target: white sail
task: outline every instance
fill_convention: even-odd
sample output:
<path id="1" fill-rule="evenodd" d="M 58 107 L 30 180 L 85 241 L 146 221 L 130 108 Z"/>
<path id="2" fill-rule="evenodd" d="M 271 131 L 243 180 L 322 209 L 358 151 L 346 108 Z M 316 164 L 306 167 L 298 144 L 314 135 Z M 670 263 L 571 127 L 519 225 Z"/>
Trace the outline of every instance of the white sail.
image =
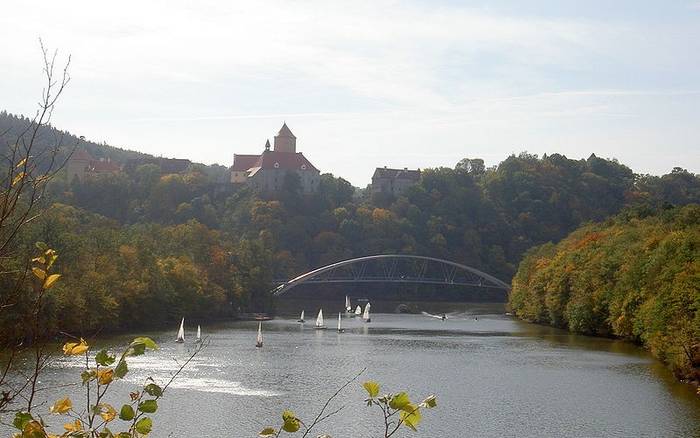
<path id="1" fill-rule="evenodd" d="M 343 330 L 341 326 L 341 314 L 339 311 L 338 315 L 338 319 L 337 328 L 338 332 L 342 332 Z"/>
<path id="2" fill-rule="evenodd" d="M 197 342 L 201 341 L 201 327 L 199 324 L 197 330 L 197 335 L 196 340 Z"/>
<path id="3" fill-rule="evenodd" d="M 448 319 L 448 316 L 445 314 L 438 315 L 436 314 L 431 314 L 427 312 L 423 311 L 421 313 L 422 315 L 434 318 L 443 320 L 444 321 Z"/>
<path id="4" fill-rule="evenodd" d="M 352 311 L 352 307 L 349 299 L 347 295 L 345 297 L 345 308 L 347 312 L 351 312 Z"/>
<path id="5" fill-rule="evenodd" d="M 354 313 L 355 313 L 356 316 L 360 316 L 362 314 L 362 310 L 360 305 L 357 305 L 357 306 Z"/>
<path id="6" fill-rule="evenodd" d="M 182 318 L 182 319 L 177 336 L 176 342 L 183 342 L 185 341 L 184 324 L 184 318 Z"/>
<path id="7" fill-rule="evenodd" d="M 319 328 L 323 328 L 324 326 L 324 322 L 322 309 L 320 309 L 316 320 L 316 327 Z"/>
<path id="8" fill-rule="evenodd" d="M 364 311 L 363 316 L 362 315 L 363 320 L 368 321 L 370 320 L 370 308 L 371 306 L 369 302 L 368 302 L 365 307 Z"/>
<path id="9" fill-rule="evenodd" d="M 260 323 L 259 321 L 258 335 L 257 333 L 256 347 L 262 347 L 263 345 L 262 325 L 261 321 Z"/>
<path id="10" fill-rule="evenodd" d="M 304 319 L 304 310 L 302 310 L 298 322 L 302 322 L 302 324 L 305 320 Z"/>

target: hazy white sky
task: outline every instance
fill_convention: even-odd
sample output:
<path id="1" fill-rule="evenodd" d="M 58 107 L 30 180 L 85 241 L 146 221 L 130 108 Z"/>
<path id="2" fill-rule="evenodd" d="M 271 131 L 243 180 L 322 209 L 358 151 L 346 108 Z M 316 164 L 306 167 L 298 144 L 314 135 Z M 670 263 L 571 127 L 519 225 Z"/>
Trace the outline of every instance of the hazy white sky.
<path id="1" fill-rule="evenodd" d="M 477 1 L 303 0 L 271 1 L 50 1 L 7 2 L 0 16 L 0 108 L 16 113 L 32 114 L 42 85 L 38 37 L 61 55 L 72 54 L 71 83 L 54 116 L 54 125 L 93 140 L 159 155 L 230 165 L 234 153 L 259 153 L 285 120 L 298 138 L 298 148 L 323 172 L 331 172 L 364 187 L 376 166 L 413 167 L 452 166 L 463 157 L 480 157 L 495 165 L 510 154 L 525 150 L 538 154 L 558 152 L 576 158 L 595 155 L 617 158 L 637 171 L 661 174 L 678 165 L 700 173 L 700 0 Z"/>

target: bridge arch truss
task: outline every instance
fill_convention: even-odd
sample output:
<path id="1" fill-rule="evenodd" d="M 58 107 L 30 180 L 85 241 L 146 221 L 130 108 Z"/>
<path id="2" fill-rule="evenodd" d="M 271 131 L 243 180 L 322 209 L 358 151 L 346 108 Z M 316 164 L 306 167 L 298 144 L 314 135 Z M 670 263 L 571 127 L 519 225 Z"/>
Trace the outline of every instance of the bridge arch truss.
<path id="1" fill-rule="evenodd" d="M 277 281 L 278 285 L 274 290 L 274 295 L 279 296 L 302 284 L 335 283 L 397 283 L 450 285 L 509 290 L 509 285 L 490 275 L 474 268 L 448 260 L 423 256 L 395 254 L 381 254 L 350 259 L 338 262 L 321 267 L 300 275 L 288 281 Z"/>

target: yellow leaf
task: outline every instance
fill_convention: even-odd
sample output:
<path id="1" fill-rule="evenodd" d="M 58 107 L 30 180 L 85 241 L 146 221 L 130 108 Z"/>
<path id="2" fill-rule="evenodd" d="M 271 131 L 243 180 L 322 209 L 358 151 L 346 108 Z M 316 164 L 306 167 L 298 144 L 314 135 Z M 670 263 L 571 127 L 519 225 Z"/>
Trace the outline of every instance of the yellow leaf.
<path id="1" fill-rule="evenodd" d="M 24 158 L 19 162 L 18 163 L 15 168 L 17 168 L 21 167 L 27 162 L 27 158 L 26 157 Z"/>
<path id="2" fill-rule="evenodd" d="M 63 347 L 63 351 L 65 355 L 79 355 L 85 353 L 89 348 L 89 347 L 85 340 L 81 338 L 79 343 L 71 342 L 66 343 Z"/>
<path id="3" fill-rule="evenodd" d="M 267 437 L 271 437 L 275 435 L 277 431 L 274 428 L 270 427 L 266 427 L 259 433 L 259 437 L 263 437 L 261 438 Z"/>
<path id="4" fill-rule="evenodd" d="M 27 423 L 24 427 L 22 431 L 22 437 L 26 437 L 45 436 L 46 434 L 43 426 L 40 422 L 36 420 L 32 420 Z"/>
<path id="5" fill-rule="evenodd" d="M 19 172 L 14 178 L 12 182 L 12 186 L 14 186 L 18 183 L 23 180 L 26 174 L 24 173 L 26 172 Z"/>
<path id="6" fill-rule="evenodd" d="M 74 347 L 75 347 L 79 344 L 78 343 L 70 342 L 66 342 L 63 347 L 63 351 L 65 355 L 71 355 Z"/>
<path id="7" fill-rule="evenodd" d="M 51 267 L 54 263 L 58 257 L 54 250 L 49 250 L 46 252 L 47 264 L 47 269 L 51 268 Z"/>
<path id="8" fill-rule="evenodd" d="M 71 354 L 74 355 L 79 355 L 85 353 L 89 348 L 88 344 L 81 338 L 80 344 L 73 348 Z"/>
<path id="9" fill-rule="evenodd" d="M 400 418 L 404 425 L 405 425 L 414 431 L 417 431 L 417 427 L 420 422 L 422 418 L 420 411 L 417 407 L 411 405 L 407 407 L 408 409 L 401 411 Z"/>
<path id="10" fill-rule="evenodd" d="M 46 272 L 42 269 L 37 267 L 33 267 L 32 270 L 33 274 L 38 278 L 43 281 L 45 280 L 46 276 Z"/>
<path id="11" fill-rule="evenodd" d="M 112 382 L 114 374 L 114 370 L 112 368 L 108 368 L 106 369 L 98 370 L 97 374 L 98 382 L 102 385 L 106 385 Z"/>
<path id="12" fill-rule="evenodd" d="M 48 276 L 44 282 L 43 288 L 47 290 L 51 288 L 55 282 L 59 279 L 61 275 L 59 274 L 53 274 L 49 276 Z"/>
<path id="13" fill-rule="evenodd" d="M 53 413 L 64 414 L 68 412 L 72 407 L 72 401 L 67 397 L 62 399 L 58 400 L 50 407 L 49 412 L 53 414 Z"/>
<path id="14" fill-rule="evenodd" d="M 369 397 L 372 398 L 377 397 L 379 393 L 380 387 L 378 383 L 374 381 L 367 381 L 363 383 L 363 387 L 365 388 L 368 393 Z"/>
<path id="15" fill-rule="evenodd" d="M 100 409 L 100 416 L 105 422 L 109 422 L 111 421 L 116 417 L 117 413 L 115 409 L 110 405 L 106 403 L 103 403 L 99 405 Z"/>
<path id="16" fill-rule="evenodd" d="M 68 423 L 64 424 L 64 429 L 69 432 L 73 432 L 82 431 L 83 429 L 82 422 L 79 420 L 74 420 L 76 421 L 72 423 Z"/>

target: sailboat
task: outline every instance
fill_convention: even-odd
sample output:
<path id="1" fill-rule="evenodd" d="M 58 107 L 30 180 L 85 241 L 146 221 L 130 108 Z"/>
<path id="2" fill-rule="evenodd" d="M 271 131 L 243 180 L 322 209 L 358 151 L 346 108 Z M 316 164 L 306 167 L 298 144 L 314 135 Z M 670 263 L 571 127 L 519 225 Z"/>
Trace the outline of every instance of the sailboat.
<path id="1" fill-rule="evenodd" d="M 200 343 L 201 341 L 201 327 L 202 326 L 198 325 L 197 332 L 196 340 L 195 341 L 196 343 Z"/>
<path id="2" fill-rule="evenodd" d="M 358 317 L 362 315 L 362 310 L 360 305 L 357 305 L 357 306 L 353 315 L 351 316 Z"/>
<path id="3" fill-rule="evenodd" d="M 262 348 L 263 346 L 262 324 L 261 322 L 260 322 L 259 321 L 258 335 L 257 333 L 256 347 L 258 348 Z"/>
<path id="4" fill-rule="evenodd" d="M 448 317 L 445 313 L 439 315 L 437 314 L 431 314 L 427 312 L 423 311 L 421 313 L 422 315 L 438 319 L 442 319 L 440 320 L 445 321 L 449 318 Z"/>
<path id="5" fill-rule="evenodd" d="M 183 343 L 185 342 L 184 325 L 184 318 L 182 318 L 182 319 L 177 336 L 177 338 L 175 342 L 179 343 Z"/>
<path id="6" fill-rule="evenodd" d="M 304 310 L 302 310 L 300 316 L 299 320 L 297 322 L 303 323 L 305 322 L 304 317 Z"/>
<path id="7" fill-rule="evenodd" d="M 318 329 L 325 329 L 323 315 L 322 309 L 320 309 L 316 320 L 315 328 Z"/>
<path id="8" fill-rule="evenodd" d="M 371 322 L 370 313 L 369 314 L 371 306 L 369 302 L 368 302 L 365 307 L 362 317 L 365 322 Z"/>
<path id="9" fill-rule="evenodd" d="M 346 313 L 352 313 L 352 307 L 349 299 L 347 295 L 345 297 L 345 305 Z"/>
<path id="10" fill-rule="evenodd" d="M 341 326 L 341 314 L 339 311 L 338 315 L 338 319 L 337 328 L 338 333 L 343 333 L 344 331 L 344 330 Z"/>

